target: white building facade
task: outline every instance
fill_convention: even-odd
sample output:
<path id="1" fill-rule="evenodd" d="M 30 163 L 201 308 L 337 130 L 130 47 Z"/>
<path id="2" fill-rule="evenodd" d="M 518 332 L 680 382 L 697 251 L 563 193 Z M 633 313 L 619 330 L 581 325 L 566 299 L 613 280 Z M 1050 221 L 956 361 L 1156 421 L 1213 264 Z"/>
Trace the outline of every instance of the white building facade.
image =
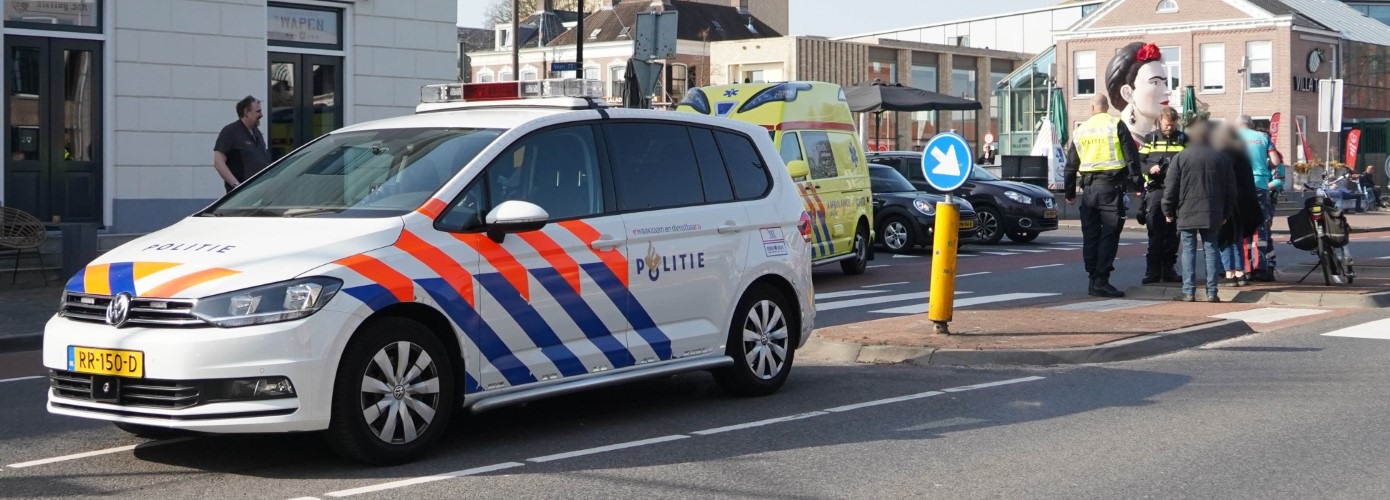
<path id="1" fill-rule="evenodd" d="M 201 208 L 224 193 L 222 183 L 212 167 L 212 147 L 220 128 L 236 119 L 235 102 L 250 94 L 263 102 L 262 131 L 275 157 L 346 124 L 412 113 L 421 85 L 455 80 L 456 4 L 453 0 L 423 0 L 404 2 L 296 0 L 292 1 L 136 0 L 4 0 L 5 99 L 0 104 L 6 132 L 0 139 L 5 154 L 0 185 L 0 204 L 22 209 L 51 224 L 71 222 L 97 223 L 108 233 L 142 233 L 159 229 Z"/>
<path id="2" fill-rule="evenodd" d="M 954 46 L 1031 54 L 1040 53 L 1053 45 L 1053 32 L 1065 30 L 1098 7 L 1102 2 L 1098 0 L 1069 0 L 1047 7 L 875 32 L 838 37 L 834 40 L 876 43 L 881 39 L 890 39 L 929 44 Z"/>

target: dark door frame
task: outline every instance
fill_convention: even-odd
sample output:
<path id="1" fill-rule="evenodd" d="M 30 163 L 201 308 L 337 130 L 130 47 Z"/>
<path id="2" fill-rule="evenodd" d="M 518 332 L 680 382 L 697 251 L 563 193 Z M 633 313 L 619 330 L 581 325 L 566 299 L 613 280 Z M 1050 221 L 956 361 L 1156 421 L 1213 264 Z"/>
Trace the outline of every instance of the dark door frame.
<path id="1" fill-rule="evenodd" d="M 334 108 L 332 129 L 342 128 L 344 121 L 344 83 L 345 57 L 337 56 L 272 51 L 268 53 L 267 66 L 277 63 L 286 63 L 294 65 L 293 85 L 295 85 L 292 108 L 293 123 L 292 128 L 294 149 L 318 137 L 313 128 L 313 123 L 315 111 L 313 90 L 314 78 L 313 66 L 318 65 L 335 67 L 334 76 Z M 268 126 L 273 126 L 271 115 L 275 110 L 269 106 L 269 97 L 263 108 Z M 266 96 L 272 95 L 271 82 L 268 82 Z M 275 132 L 271 130 L 272 140 Z M 272 155 L 276 154 L 272 146 Z"/>
<path id="2" fill-rule="evenodd" d="M 15 160 L 8 157 L 13 146 L 7 142 L 4 172 L 5 204 L 17 206 L 12 200 L 22 197 L 12 195 L 18 190 L 36 189 L 35 207 L 20 207 L 46 222 L 52 222 L 56 216 L 63 222 L 103 222 L 104 206 L 104 85 L 103 42 L 92 40 L 12 35 L 5 35 L 3 49 L 7 63 L 13 47 L 36 47 L 39 51 L 40 92 L 38 101 L 39 127 L 39 160 Z M 69 160 L 64 157 L 64 111 L 67 89 L 72 83 L 66 81 L 62 56 L 66 50 L 92 52 L 90 75 L 95 81 L 90 101 L 92 111 L 90 159 L 85 161 Z M 86 200 L 69 200 L 66 196 L 82 194 L 65 184 L 67 173 L 84 171 L 91 174 L 92 195 Z M 13 177 L 23 173 L 36 173 L 36 186 L 21 186 Z M 10 134 L 13 104 L 6 104 L 3 120 L 4 133 Z M 9 98 L 14 76 L 11 68 L 5 68 L 4 97 Z M 89 216 L 69 215 L 74 204 L 88 204 Z"/>

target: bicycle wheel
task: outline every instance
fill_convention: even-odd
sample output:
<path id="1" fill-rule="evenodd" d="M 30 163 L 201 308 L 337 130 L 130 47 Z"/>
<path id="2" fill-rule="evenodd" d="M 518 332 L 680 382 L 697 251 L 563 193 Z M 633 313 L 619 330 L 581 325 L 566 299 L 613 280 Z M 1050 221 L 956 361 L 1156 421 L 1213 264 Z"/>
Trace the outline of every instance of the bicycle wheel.
<path id="1" fill-rule="evenodd" d="M 1319 258 L 1325 283 L 1325 285 L 1330 286 L 1334 284 L 1333 272 L 1334 264 L 1334 259 L 1332 254 L 1332 250 L 1326 243 L 1322 237 L 1317 238 L 1317 247 L 1316 252 Z"/>

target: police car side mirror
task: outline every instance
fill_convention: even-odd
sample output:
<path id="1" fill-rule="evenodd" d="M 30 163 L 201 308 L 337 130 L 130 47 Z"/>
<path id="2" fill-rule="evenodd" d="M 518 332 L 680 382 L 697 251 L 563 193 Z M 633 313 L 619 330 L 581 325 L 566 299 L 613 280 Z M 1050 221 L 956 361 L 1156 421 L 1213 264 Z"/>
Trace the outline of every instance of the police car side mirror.
<path id="1" fill-rule="evenodd" d="M 786 163 L 788 172 L 794 180 L 803 180 L 809 177 L 809 168 L 807 163 L 803 160 L 793 160 Z"/>
<path id="2" fill-rule="evenodd" d="M 538 230 L 544 227 L 549 217 L 548 213 L 541 207 L 529 202 L 514 200 L 509 200 L 501 203 L 488 213 L 485 218 L 487 236 L 495 242 L 500 243 L 505 239 L 505 234 Z"/>

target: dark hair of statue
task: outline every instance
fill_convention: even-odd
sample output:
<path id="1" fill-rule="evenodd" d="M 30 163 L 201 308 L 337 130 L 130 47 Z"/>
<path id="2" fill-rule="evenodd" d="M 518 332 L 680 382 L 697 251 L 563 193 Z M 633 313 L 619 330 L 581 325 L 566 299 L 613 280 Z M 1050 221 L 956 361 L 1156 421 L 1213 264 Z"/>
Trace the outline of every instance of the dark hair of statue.
<path id="1" fill-rule="evenodd" d="M 1105 86 L 1112 108 L 1117 111 L 1123 111 L 1130 103 L 1121 95 L 1121 87 L 1128 85 L 1133 89 L 1137 87 L 1135 79 L 1139 70 L 1144 64 L 1139 62 L 1137 56 L 1139 50 L 1146 44 L 1143 42 L 1132 42 L 1117 50 L 1114 56 L 1108 64 L 1105 74 Z"/>

